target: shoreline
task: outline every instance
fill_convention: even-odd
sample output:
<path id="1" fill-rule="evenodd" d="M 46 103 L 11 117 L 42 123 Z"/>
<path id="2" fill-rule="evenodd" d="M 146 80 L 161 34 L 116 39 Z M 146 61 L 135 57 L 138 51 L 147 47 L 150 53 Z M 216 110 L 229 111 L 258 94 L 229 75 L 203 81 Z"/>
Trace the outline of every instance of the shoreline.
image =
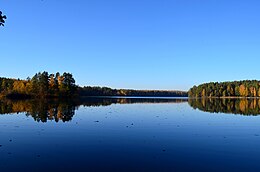
<path id="1" fill-rule="evenodd" d="M 190 99 L 260 99 L 260 97 L 237 97 L 231 96 L 233 97 L 187 97 Z"/>

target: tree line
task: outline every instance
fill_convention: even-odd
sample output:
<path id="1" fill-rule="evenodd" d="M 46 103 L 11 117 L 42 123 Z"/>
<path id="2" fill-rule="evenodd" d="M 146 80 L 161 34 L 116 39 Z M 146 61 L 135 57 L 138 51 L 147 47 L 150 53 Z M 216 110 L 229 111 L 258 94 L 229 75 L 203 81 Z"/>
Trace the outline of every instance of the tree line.
<path id="1" fill-rule="evenodd" d="M 188 96 L 191 97 L 260 97 L 260 81 L 254 80 L 243 80 L 243 81 L 223 82 L 215 82 L 205 83 L 198 86 L 193 86 L 188 92 Z"/>
<path id="2" fill-rule="evenodd" d="M 19 98 L 40 97 L 68 97 L 76 95 L 77 87 L 75 84 L 75 81 L 72 74 L 64 72 L 62 75 L 58 72 L 55 74 L 49 74 L 48 72 L 44 71 L 44 72 L 40 73 L 42 72 L 37 73 L 31 78 L 28 77 L 26 80 L 15 79 L 5 78 L 0 78 L 0 94 L 1 96 L 5 96 L 9 98 Z"/>
<path id="3" fill-rule="evenodd" d="M 43 72 L 38 72 L 31 78 L 28 77 L 26 80 L 14 79 L 0 77 L 0 97 L 6 97 L 11 99 L 30 98 L 50 98 L 68 97 L 105 96 L 125 96 L 148 97 L 187 97 L 187 92 L 181 91 L 174 91 L 152 90 L 142 90 L 120 89 L 114 89 L 107 87 L 93 87 L 87 86 L 81 87 L 76 85 L 72 74 L 65 72 L 62 75 L 58 72 L 54 74 L 53 73 L 49 74 L 49 73 L 45 71 Z"/>
<path id="4" fill-rule="evenodd" d="M 165 90 L 167 91 L 161 90 L 142 90 L 124 89 L 114 89 L 107 87 L 94 87 L 87 86 L 83 87 L 78 87 L 79 95 L 84 96 L 121 96 L 144 97 L 187 97 L 187 92 L 183 91 L 175 91 Z"/>

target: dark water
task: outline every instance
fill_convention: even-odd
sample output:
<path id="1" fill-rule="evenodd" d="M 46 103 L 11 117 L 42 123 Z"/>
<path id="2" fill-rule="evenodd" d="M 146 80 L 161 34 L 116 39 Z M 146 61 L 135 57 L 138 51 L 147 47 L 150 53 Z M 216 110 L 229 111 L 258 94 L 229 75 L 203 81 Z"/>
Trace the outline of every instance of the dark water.
<path id="1" fill-rule="evenodd" d="M 85 100 L 65 101 L 0 101 L 0 172 L 13 171 L 118 171 L 217 171 L 260 171 L 260 115 L 260 101 L 256 99 L 210 99 L 206 100 L 200 99 L 124 99 L 93 98 Z"/>

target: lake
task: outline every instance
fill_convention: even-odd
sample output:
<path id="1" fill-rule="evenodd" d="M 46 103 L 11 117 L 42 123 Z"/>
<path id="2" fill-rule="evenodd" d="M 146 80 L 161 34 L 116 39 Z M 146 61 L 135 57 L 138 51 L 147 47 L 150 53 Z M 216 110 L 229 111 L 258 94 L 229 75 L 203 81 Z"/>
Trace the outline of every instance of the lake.
<path id="1" fill-rule="evenodd" d="M 216 99 L 154 98 L 88 98 L 83 100 L 63 101 L 46 100 L 42 101 L 38 100 L 16 101 L 4 100 L 0 101 L 0 172 L 11 171 L 112 171 L 116 172 L 133 171 L 240 171 L 260 171 L 260 160 L 260 99 Z"/>

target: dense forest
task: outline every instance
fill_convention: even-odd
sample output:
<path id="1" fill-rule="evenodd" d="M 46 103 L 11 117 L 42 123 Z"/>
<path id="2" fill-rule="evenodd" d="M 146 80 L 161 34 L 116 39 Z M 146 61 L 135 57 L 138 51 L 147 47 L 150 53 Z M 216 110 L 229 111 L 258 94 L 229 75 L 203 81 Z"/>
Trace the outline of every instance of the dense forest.
<path id="1" fill-rule="evenodd" d="M 40 73 L 40 72 L 35 74 L 32 78 L 27 78 L 26 80 L 14 79 L 4 78 L 0 78 L 0 97 L 15 98 L 22 98 L 39 97 L 43 98 L 50 97 L 69 97 L 74 96 L 77 92 L 77 86 L 75 85 L 75 81 L 72 75 L 72 74 L 64 72 L 61 76 L 60 73 L 52 74 L 48 74 L 48 72 L 44 72 Z"/>
<path id="2" fill-rule="evenodd" d="M 64 72 L 62 75 L 58 72 L 55 74 L 49 74 L 47 71 L 37 73 L 31 78 L 28 77 L 26 80 L 3 78 L 0 77 L 0 97 L 6 97 L 11 99 L 30 98 L 62 98 L 67 97 L 100 96 L 131 96 L 154 97 L 187 97 L 187 92 L 179 91 L 172 91 L 150 90 L 141 90 L 119 89 L 114 89 L 106 87 L 89 87 L 91 86 L 81 87 L 76 85 L 72 74 Z"/>
<path id="3" fill-rule="evenodd" d="M 260 81 L 254 80 L 246 80 L 242 81 L 224 82 L 214 82 L 202 84 L 198 86 L 194 86 L 189 90 L 188 95 L 190 97 L 260 97 Z"/>

